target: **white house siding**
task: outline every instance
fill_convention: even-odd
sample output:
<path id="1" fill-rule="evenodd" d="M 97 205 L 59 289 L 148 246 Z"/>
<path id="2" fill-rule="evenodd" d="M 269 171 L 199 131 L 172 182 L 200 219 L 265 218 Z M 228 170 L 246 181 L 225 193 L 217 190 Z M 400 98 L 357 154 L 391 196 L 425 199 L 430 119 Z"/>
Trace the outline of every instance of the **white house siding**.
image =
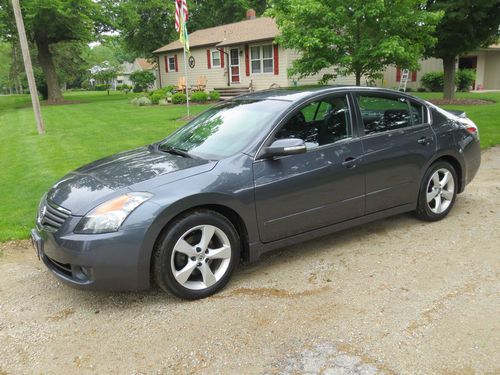
<path id="1" fill-rule="evenodd" d="M 484 59 L 484 74 L 483 89 L 500 89 L 500 51 L 483 51 Z M 479 56 L 478 58 L 478 66 L 479 64 Z"/>
<path id="2" fill-rule="evenodd" d="M 317 84 L 324 74 L 331 74 L 335 73 L 334 69 L 330 68 L 331 69 L 322 69 L 319 73 L 299 79 L 295 77 L 291 77 L 288 81 L 288 86 L 293 86 L 295 81 L 297 85 L 310 85 Z M 335 80 L 329 81 L 329 84 L 342 85 L 355 85 L 355 78 L 354 74 L 349 76 L 337 76 Z M 289 49 L 287 52 L 287 66 L 291 67 L 293 62 L 299 58 L 300 58 L 300 53 L 301 52 Z M 366 84 L 365 83 L 362 79 L 362 84 Z"/>
<path id="3" fill-rule="evenodd" d="M 416 81 L 408 80 L 407 87 L 415 90 L 421 86 L 421 78 L 424 74 L 428 72 L 439 71 L 443 71 L 442 59 L 431 58 L 420 61 L 420 68 L 417 72 L 416 77 Z M 397 81 L 397 68 L 394 66 L 388 66 L 386 70 L 382 81 L 377 82 L 377 84 L 384 87 L 393 88 L 397 88 L 399 84 L 399 81 Z M 411 73 L 410 78 L 411 80 Z"/>
<path id="4" fill-rule="evenodd" d="M 231 48 L 239 48 L 240 68 L 240 83 L 231 82 L 231 87 L 249 87 L 250 83 L 255 90 L 267 89 L 274 84 L 284 87 L 288 86 L 287 73 L 287 61 L 286 50 L 278 46 L 278 62 L 279 74 L 269 73 L 252 73 L 249 67 L 249 75 L 246 74 L 246 58 L 245 45 L 225 47 L 224 51 L 229 54 Z M 228 55 L 224 55 L 224 67 L 216 67 L 212 66 L 208 69 L 207 50 L 215 51 L 214 47 L 209 46 L 191 49 L 191 54 L 195 60 L 195 68 L 187 67 L 188 73 L 188 85 L 195 85 L 199 77 L 203 75 L 207 77 L 207 90 L 209 91 L 215 88 L 227 87 L 228 78 L 227 77 Z M 180 78 L 185 76 L 183 56 L 182 50 L 166 53 L 158 54 L 161 77 L 161 83 L 162 87 L 169 85 L 177 86 Z M 165 66 L 165 57 L 169 58 L 177 55 L 177 71 L 166 71 Z M 271 42 L 263 43 L 249 44 L 248 49 L 252 46 L 270 44 Z"/>

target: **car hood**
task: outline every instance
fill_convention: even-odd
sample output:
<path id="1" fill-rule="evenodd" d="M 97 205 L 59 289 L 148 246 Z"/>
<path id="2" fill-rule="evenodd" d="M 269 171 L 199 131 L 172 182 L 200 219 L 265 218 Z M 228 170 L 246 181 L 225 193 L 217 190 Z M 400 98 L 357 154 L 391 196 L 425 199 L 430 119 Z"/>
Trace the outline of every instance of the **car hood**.
<path id="1" fill-rule="evenodd" d="M 121 193 L 125 193 L 129 191 L 136 191 L 138 187 L 143 191 L 184 178 L 211 170 L 215 166 L 216 162 L 206 160 L 190 158 L 156 151 L 147 147 L 143 147 L 117 154 L 94 162 L 84 166 L 66 175 L 49 190 L 47 197 L 55 203 L 71 211 L 73 215 L 83 215 L 97 205 Z"/>

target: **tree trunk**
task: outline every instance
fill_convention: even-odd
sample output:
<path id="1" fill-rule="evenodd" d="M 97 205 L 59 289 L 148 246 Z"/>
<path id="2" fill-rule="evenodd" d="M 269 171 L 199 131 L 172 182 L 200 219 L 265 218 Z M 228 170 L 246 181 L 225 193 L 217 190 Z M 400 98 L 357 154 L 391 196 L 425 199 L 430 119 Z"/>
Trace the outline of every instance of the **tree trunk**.
<path id="1" fill-rule="evenodd" d="M 443 57 L 444 80 L 444 84 L 443 97 L 445 99 L 453 99 L 455 91 L 455 67 L 456 67 L 455 63 L 456 57 Z"/>
<path id="2" fill-rule="evenodd" d="M 50 52 L 49 45 L 46 41 L 40 40 L 36 40 L 36 43 L 38 51 L 38 60 L 41 67 L 43 71 L 48 91 L 48 101 L 53 103 L 60 102 L 63 100 L 62 92 L 61 91 L 55 69 L 52 53 Z"/>
<path id="3" fill-rule="evenodd" d="M 360 71 L 357 71 L 355 72 L 356 86 L 361 86 L 361 77 L 362 75 Z"/>

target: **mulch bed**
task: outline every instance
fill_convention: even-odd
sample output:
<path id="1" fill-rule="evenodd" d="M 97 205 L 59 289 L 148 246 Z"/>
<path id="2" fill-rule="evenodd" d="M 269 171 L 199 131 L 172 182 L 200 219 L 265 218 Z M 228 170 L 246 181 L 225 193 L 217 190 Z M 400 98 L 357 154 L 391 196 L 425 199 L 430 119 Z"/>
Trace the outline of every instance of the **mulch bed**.
<path id="1" fill-rule="evenodd" d="M 435 99 L 427 100 L 430 102 L 436 105 L 484 105 L 496 103 L 492 100 L 482 99 L 468 99 L 458 98 L 456 99 Z"/>

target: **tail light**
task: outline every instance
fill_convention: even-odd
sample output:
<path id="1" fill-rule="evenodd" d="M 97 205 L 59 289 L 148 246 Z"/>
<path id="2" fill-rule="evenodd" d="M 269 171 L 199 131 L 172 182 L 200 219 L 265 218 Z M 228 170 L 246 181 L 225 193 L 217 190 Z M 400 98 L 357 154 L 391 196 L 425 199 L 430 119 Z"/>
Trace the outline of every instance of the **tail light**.
<path id="1" fill-rule="evenodd" d="M 475 136 L 479 137 L 479 133 L 477 125 L 470 119 L 466 117 L 460 117 L 458 120 L 461 125 L 471 134 L 475 135 Z"/>

